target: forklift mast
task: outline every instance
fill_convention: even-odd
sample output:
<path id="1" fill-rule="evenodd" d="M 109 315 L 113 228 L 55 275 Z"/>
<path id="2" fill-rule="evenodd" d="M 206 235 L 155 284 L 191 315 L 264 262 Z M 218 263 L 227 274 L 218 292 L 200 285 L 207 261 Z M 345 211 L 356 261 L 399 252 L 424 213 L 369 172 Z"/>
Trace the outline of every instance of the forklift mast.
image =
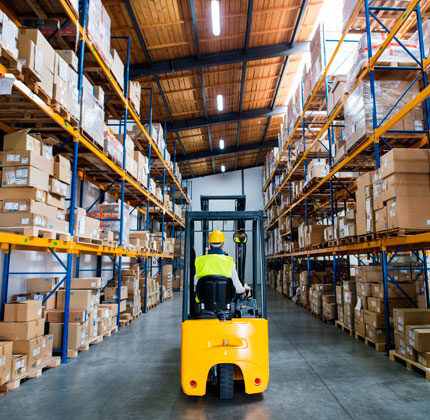
<path id="1" fill-rule="evenodd" d="M 235 204 L 235 211 L 246 211 L 246 196 L 244 195 L 201 195 L 200 197 L 201 211 L 210 212 L 209 206 L 210 200 L 234 200 Z M 237 267 L 238 277 L 243 285 L 245 281 L 246 244 L 246 242 L 239 242 L 235 241 L 235 260 L 237 263 Z M 208 242 L 209 228 L 209 221 L 206 220 L 202 222 L 203 237 L 202 244 L 202 255 L 206 254 L 206 247 Z M 234 229 L 236 233 L 245 234 L 245 220 L 234 220 Z"/>

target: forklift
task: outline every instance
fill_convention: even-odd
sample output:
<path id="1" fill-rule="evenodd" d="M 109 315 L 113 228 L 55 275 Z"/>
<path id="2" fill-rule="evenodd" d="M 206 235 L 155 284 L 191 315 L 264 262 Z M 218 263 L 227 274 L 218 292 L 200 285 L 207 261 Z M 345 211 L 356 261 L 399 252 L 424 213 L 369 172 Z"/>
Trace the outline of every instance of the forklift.
<path id="1" fill-rule="evenodd" d="M 245 392 L 249 394 L 263 393 L 267 387 L 269 379 L 269 363 L 268 330 L 266 296 L 263 215 L 261 211 L 207 211 L 186 212 L 186 218 L 183 293 L 181 354 L 181 382 L 184 393 L 191 396 L 204 396 L 207 392 L 207 385 L 218 392 L 220 399 L 226 400 L 234 398 L 234 381 L 243 381 Z M 224 224 L 233 222 L 233 240 L 235 244 L 239 278 L 243 285 L 245 281 L 245 258 L 247 241 L 246 226 L 250 225 L 253 264 L 252 281 L 247 282 L 252 288 L 252 297 L 247 299 L 242 295 L 237 295 L 231 278 L 217 275 L 202 276 L 195 285 L 195 254 L 194 247 L 196 234 L 201 234 L 204 255 L 208 234 L 213 228 L 213 223 L 220 223 Z M 259 266 L 257 258 L 262 261 Z"/>

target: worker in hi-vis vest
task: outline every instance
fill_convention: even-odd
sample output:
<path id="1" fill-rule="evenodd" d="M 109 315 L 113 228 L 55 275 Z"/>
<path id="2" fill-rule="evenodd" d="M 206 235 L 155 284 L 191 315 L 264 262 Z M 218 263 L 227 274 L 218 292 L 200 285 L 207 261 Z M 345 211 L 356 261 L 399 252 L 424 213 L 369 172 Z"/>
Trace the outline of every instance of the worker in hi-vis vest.
<path id="1" fill-rule="evenodd" d="M 207 254 L 199 257 L 195 260 L 196 272 L 195 277 L 198 279 L 205 276 L 212 275 L 219 275 L 231 278 L 237 294 L 245 294 L 247 298 L 250 296 L 251 288 L 245 283 L 243 286 L 239 279 L 233 258 L 225 254 L 223 250 L 225 239 L 223 232 L 216 230 L 210 233 L 208 241 L 210 249 Z"/>

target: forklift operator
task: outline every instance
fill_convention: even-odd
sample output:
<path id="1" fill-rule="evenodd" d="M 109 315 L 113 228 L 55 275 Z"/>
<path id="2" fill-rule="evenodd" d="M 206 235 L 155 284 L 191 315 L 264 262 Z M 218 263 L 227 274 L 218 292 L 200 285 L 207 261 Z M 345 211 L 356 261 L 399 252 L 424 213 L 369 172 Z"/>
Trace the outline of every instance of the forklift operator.
<path id="1" fill-rule="evenodd" d="M 233 258 L 225 254 L 223 250 L 225 239 L 223 232 L 216 230 L 210 233 L 208 241 L 210 246 L 210 248 L 207 255 L 200 256 L 195 260 L 196 272 L 195 277 L 198 279 L 205 276 L 212 275 L 219 275 L 231 278 L 237 294 L 245 294 L 246 297 L 250 297 L 251 293 L 250 286 L 245 283 L 243 286 L 239 279 Z"/>

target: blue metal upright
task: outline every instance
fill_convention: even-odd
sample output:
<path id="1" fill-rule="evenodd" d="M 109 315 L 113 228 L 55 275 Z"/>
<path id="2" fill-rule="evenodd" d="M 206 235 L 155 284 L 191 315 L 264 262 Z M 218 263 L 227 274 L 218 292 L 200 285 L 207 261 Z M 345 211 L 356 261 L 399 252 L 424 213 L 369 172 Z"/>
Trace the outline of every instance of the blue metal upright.
<path id="1" fill-rule="evenodd" d="M 162 245 L 161 250 L 162 255 L 164 252 L 164 243 L 165 225 L 164 227 L 165 219 L 165 211 L 164 207 L 165 203 L 165 177 L 166 169 L 163 165 L 163 179 L 162 202 L 163 206 L 162 219 L 161 230 L 162 236 L 161 241 Z M 164 259 L 163 255 L 160 259 L 160 303 L 164 302 L 163 301 L 163 273 Z M 165 160 L 167 144 L 167 125 L 165 120 L 164 125 L 164 140 L 163 159 Z"/>
<path id="2" fill-rule="evenodd" d="M 67 266 L 65 282 L 64 322 L 63 327 L 62 346 L 61 359 L 62 363 L 67 363 L 68 336 L 69 324 L 70 298 L 71 276 L 73 268 L 73 255 L 71 251 L 67 255 Z M 73 238 L 74 233 L 75 211 L 77 176 L 78 153 L 79 143 L 79 138 L 73 138 L 73 152 L 70 197 L 69 220 L 69 229 L 70 237 Z M 84 65 L 85 41 L 82 36 L 79 45 L 78 82 L 78 102 L 80 106 L 80 113 L 79 126 L 81 126 L 82 116 L 82 97 L 83 77 Z M 88 0 L 84 0 L 81 16 L 81 24 L 85 29 L 86 25 L 88 8 Z"/>
<path id="3" fill-rule="evenodd" d="M 144 305 L 143 312 L 146 313 L 147 311 L 147 298 L 148 292 L 147 294 L 148 272 L 148 260 L 149 259 L 145 258 L 144 273 Z M 147 186 L 147 191 L 150 192 L 150 183 L 151 161 L 151 141 L 148 148 L 148 163 Z M 151 87 L 150 94 L 150 108 L 149 131 L 149 136 L 152 140 L 152 111 L 153 95 L 153 91 Z M 146 225 L 145 230 L 149 233 L 149 197 L 146 203 L 146 208 L 147 212 L 146 217 Z M 152 265 L 152 257 L 151 259 L 151 267 Z M 152 276 L 152 270 L 151 273 Z"/>
<path id="4" fill-rule="evenodd" d="M 123 176 L 121 180 L 121 190 L 120 213 L 120 227 L 119 246 L 121 250 L 124 243 L 124 200 L 125 180 Z M 122 255 L 120 255 L 118 259 L 118 265 L 117 306 L 117 324 L 119 330 L 120 328 L 121 296 L 122 274 Z M 127 56 L 124 86 L 124 95 L 127 102 L 129 95 L 129 74 L 130 52 L 130 38 L 128 35 L 127 40 Z M 124 172 L 126 167 L 126 147 L 128 112 L 128 107 L 125 107 L 124 112 L 124 121 L 123 144 L 124 148 L 123 153 L 123 163 L 122 161 Z"/>
<path id="5" fill-rule="evenodd" d="M 5 305 L 7 301 L 8 291 L 9 275 L 10 267 L 11 247 L 10 243 L 7 250 L 5 250 L 4 256 L 3 269 L 2 280 L 2 284 L 0 308 L 0 320 L 3 321 L 4 317 L 4 311 Z"/>

